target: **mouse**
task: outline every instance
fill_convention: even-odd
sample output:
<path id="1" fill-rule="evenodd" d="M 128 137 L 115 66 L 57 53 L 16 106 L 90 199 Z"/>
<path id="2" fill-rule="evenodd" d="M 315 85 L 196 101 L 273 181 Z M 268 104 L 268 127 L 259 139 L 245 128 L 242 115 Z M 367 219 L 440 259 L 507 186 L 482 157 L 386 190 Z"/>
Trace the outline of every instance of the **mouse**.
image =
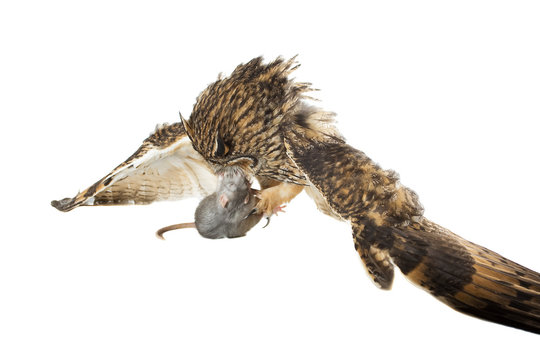
<path id="1" fill-rule="evenodd" d="M 246 178 L 242 171 L 232 168 L 219 173 L 216 191 L 204 198 L 199 204 L 195 212 L 195 221 L 191 223 L 183 223 L 171 225 L 160 229 L 156 232 L 156 236 L 161 239 L 164 239 L 163 234 L 168 231 L 187 228 L 196 228 L 201 236 L 211 239 L 243 237 L 254 226 L 261 220 L 263 214 L 257 212 L 256 207 L 258 200 L 257 196 L 258 190 L 252 189 L 251 184 Z"/>

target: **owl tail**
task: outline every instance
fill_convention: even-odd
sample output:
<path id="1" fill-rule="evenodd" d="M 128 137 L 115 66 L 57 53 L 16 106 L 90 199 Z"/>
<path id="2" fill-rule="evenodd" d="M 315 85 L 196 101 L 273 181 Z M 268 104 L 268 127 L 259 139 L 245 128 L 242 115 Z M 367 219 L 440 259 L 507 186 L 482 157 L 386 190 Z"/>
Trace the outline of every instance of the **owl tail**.
<path id="1" fill-rule="evenodd" d="M 540 334 L 540 274 L 514 262 L 490 250 L 465 240 L 437 225 L 426 221 L 427 227 L 420 229 L 409 229 L 395 234 L 393 245 L 389 252 L 390 257 L 410 281 L 418 285 L 446 304 L 458 311 L 482 319 L 535 333 Z"/>

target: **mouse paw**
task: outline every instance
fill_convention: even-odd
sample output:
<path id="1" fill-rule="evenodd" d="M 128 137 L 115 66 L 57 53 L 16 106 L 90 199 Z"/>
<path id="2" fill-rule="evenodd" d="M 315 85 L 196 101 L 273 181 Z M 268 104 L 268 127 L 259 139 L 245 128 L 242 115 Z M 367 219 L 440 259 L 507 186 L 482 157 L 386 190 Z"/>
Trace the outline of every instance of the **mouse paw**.
<path id="1" fill-rule="evenodd" d="M 273 210 L 273 214 L 277 216 L 278 216 L 279 211 L 280 212 L 285 213 L 285 211 L 286 205 L 282 205 L 280 206 L 276 206 Z"/>

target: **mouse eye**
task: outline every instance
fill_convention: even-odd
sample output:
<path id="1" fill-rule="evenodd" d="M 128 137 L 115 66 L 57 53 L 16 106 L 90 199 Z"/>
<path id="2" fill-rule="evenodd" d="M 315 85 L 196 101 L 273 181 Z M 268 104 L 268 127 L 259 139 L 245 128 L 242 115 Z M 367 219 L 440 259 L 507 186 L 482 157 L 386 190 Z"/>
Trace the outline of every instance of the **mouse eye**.
<path id="1" fill-rule="evenodd" d="M 222 138 L 218 132 L 214 146 L 214 151 L 213 156 L 216 157 L 220 157 L 225 156 L 229 149 L 228 147 L 224 142 Z"/>

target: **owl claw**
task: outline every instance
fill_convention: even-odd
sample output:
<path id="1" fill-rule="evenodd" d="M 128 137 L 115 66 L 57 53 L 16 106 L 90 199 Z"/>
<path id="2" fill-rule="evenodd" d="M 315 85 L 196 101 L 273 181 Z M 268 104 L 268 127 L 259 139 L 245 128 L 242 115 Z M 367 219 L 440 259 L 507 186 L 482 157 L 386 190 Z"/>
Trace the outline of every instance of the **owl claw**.
<path id="1" fill-rule="evenodd" d="M 279 212 L 283 212 L 284 204 L 288 202 L 298 194 L 303 188 L 302 186 L 285 183 L 280 183 L 282 184 L 261 190 L 257 196 L 260 199 L 256 207 L 260 214 L 264 214 L 266 216 L 270 216 Z"/>
<path id="2" fill-rule="evenodd" d="M 270 216 L 274 213 L 273 211 L 276 206 L 275 202 L 274 204 L 275 199 L 271 196 L 272 194 L 266 191 L 262 191 L 255 195 L 259 200 L 256 207 L 259 213 L 263 214 L 266 216 Z"/>

